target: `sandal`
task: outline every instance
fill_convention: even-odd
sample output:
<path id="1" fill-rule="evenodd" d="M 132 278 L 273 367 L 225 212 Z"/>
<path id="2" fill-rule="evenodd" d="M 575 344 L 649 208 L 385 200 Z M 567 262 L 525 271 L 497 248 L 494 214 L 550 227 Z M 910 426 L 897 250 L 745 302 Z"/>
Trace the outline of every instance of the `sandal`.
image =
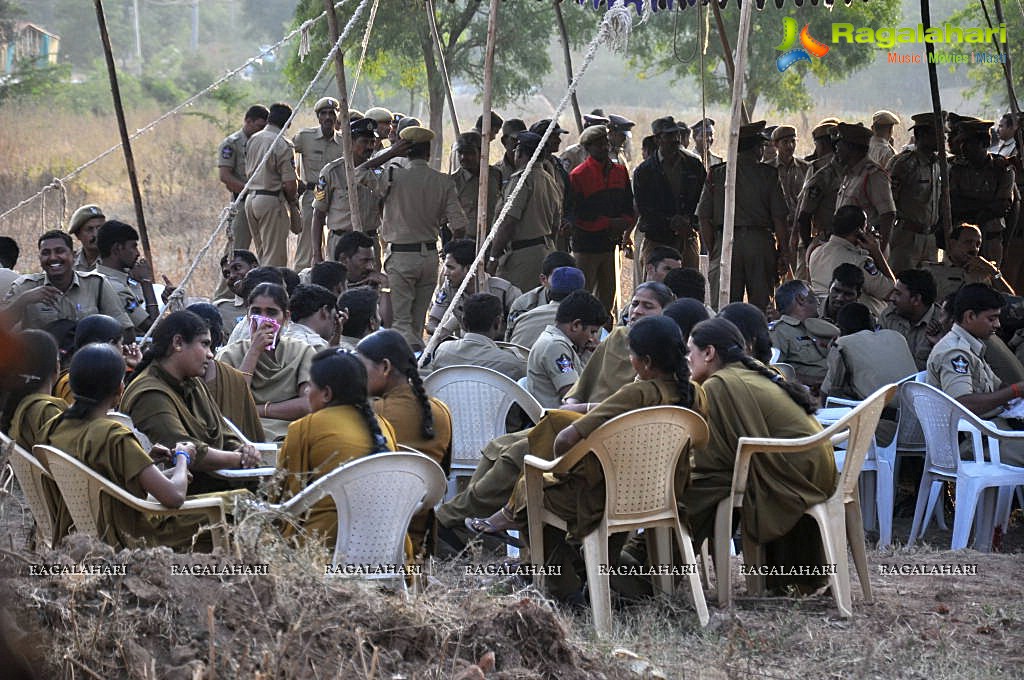
<path id="1" fill-rule="evenodd" d="M 486 518 L 466 518 L 464 521 L 467 528 L 474 534 L 473 538 L 490 537 L 498 540 L 517 548 L 525 548 L 525 544 L 519 539 L 508 534 L 507 531 L 498 529 Z"/>

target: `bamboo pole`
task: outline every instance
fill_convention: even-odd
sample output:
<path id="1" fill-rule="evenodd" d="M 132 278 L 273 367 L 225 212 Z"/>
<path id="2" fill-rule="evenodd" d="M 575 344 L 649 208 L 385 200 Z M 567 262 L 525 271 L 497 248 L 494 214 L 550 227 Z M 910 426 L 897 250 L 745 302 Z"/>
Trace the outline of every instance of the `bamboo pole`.
<path id="1" fill-rule="evenodd" d="M 563 53 L 564 63 L 568 85 L 572 83 L 573 77 L 573 70 L 567 29 L 564 18 L 561 6 L 562 0 L 553 0 Z M 583 120 L 577 96 L 574 90 L 571 95 L 571 103 L 573 108 L 575 120 L 577 125 L 578 133 L 582 133 L 583 127 Z"/>
<path id="2" fill-rule="evenodd" d="M 335 72 L 339 96 L 339 114 L 344 122 L 341 139 L 345 170 L 345 182 L 348 195 L 353 231 L 363 231 L 354 174 L 355 174 L 349 118 L 348 93 L 345 80 L 344 55 L 340 45 L 335 53 Z M 336 44 L 339 38 L 338 23 L 334 7 L 333 0 L 323 0 L 331 44 Z M 311 217 L 304 228 L 312 228 L 312 222 Z M 323 234 L 313 236 L 323 239 Z"/>
<path id="3" fill-rule="evenodd" d="M 113 102 L 136 216 L 137 225 L 144 256 L 150 267 L 155 280 L 156 270 L 150 245 L 133 153 L 127 127 L 117 76 L 102 0 L 94 0 L 96 15 L 107 68 Z M 151 323 L 159 316 L 159 306 L 156 299 L 152 281 L 141 283 L 147 311 Z"/>
<path id="4" fill-rule="evenodd" d="M 943 119 L 936 65 L 933 61 L 934 47 L 932 43 L 925 42 L 925 47 L 928 76 L 935 123 L 934 130 L 936 137 L 936 145 L 941 178 L 940 213 L 940 221 L 944 236 L 949 237 L 952 229 L 952 218 L 949 187 L 949 170 L 946 151 L 945 127 Z M 930 27 L 930 13 L 929 0 L 920 0 L 920 6 L 923 30 L 927 31 Z"/>
<path id="5" fill-rule="evenodd" d="M 451 120 L 456 138 L 460 133 L 460 129 L 457 112 L 455 106 L 448 72 L 444 52 L 436 22 L 435 9 L 433 0 L 428 0 L 425 4 L 429 23 L 439 57 L 439 61 L 441 66 L 441 72 L 444 83 L 446 100 L 449 108 Z"/>
<path id="6" fill-rule="evenodd" d="M 746 119 L 743 103 L 744 78 L 753 3 L 748 1 L 741 6 L 737 45 L 737 61 L 735 69 L 737 76 L 732 79 L 732 98 L 730 132 L 728 141 L 724 206 L 724 216 L 719 273 L 721 282 L 718 309 L 723 307 L 730 302 L 730 291 L 735 213 L 737 162 L 739 135 L 739 129 Z M 712 6 L 718 17 L 717 3 L 712 2 Z"/>
<path id="7" fill-rule="evenodd" d="M 478 194 L 476 242 L 479 246 L 486 238 L 489 228 L 487 211 L 488 201 L 490 167 L 489 162 L 489 137 L 491 129 L 491 110 L 493 90 L 493 70 L 498 16 L 499 0 L 491 0 L 488 18 L 487 38 L 484 63 L 483 102 L 480 162 L 478 181 Z M 484 264 L 482 259 L 478 263 L 477 275 L 474 281 L 478 288 L 484 272 Z"/>
<path id="8" fill-rule="evenodd" d="M 712 8 L 715 18 L 717 30 L 722 44 L 724 59 L 726 67 L 727 75 L 734 93 L 736 92 L 735 81 L 735 75 L 737 71 L 721 11 L 717 1 L 712 0 L 709 4 Z M 750 119 L 744 104 L 741 99 L 740 105 L 740 109 L 742 117 L 742 124 L 750 123 Z M 739 31 L 742 36 L 743 33 L 742 20 L 743 12 L 741 7 L 741 25 Z M 741 46 L 737 43 L 737 54 Z M 738 71 L 742 74 L 744 72 L 742 68 Z M 742 86 L 740 90 L 742 93 Z"/>

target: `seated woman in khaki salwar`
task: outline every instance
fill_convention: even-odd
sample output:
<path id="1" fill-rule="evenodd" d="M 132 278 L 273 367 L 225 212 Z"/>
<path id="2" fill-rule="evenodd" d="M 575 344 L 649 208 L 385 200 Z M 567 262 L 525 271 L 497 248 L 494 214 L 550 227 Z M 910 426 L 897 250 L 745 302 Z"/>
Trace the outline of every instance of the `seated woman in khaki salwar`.
<path id="1" fill-rule="evenodd" d="M 639 380 L 625 385 L 601 403 L 578 405 L 580 412 L 564 410 L 549 411 L 542 420 L 529 434 L 530 452 L 547 459 L 559 457 L 611 418 L 636 409 L 664 405 L 679 405 L 703 414 L 706 407 L 702 389 L 691 382 L 684 341 L 679 326 L 669 317 L 655 316 L 638 320 L 629 331 L 629 356 Z M 599 462 L 592 454 L 586 456 L 568 473 L 548 480 L 544 490 L 544 506 L 567 522 L 568 532 L 562 532 L 551 526 L 545 526 L 545 565 L 560 565 L 560 575 L 548 579 L 549 590 L 557 597 L 573 599 L 578 593 L 582 583 L 582 565 L 579 559 L 579 540 L 595 529 L 604 513 L 605 487 L 603 473 Z M 522 528 L 525 524 L 526 499 L 524 477 L 520 476 L 509 502 L 489 518 L 473 518 L 466 520 L 466 526 L 477 533 L 503 535 L 508 528 Z M 689 449 L 680 456 L 674 481 L 677 497 L 681 499 L 690 479 L 690 453 Z M 623 533 L 612 535 L 609 541 L 609 555 L 618 556 L 628 536 Z M 680 502 L 678 510 L 682 521 L 686 522 L 687 508 Z"/>

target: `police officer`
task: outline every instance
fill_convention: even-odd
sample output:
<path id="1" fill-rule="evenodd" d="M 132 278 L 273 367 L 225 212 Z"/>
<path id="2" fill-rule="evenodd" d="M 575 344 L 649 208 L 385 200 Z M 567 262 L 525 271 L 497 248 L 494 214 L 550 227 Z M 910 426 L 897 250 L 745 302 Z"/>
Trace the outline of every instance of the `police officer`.
<path id="1" fill-rule="evenodd" d="M 228 189 L 234 201 L 245 186 L 248 176 L 246 170 L 246 146 L 249 139 L 266 126 L 269 113 L 268 109 L 261 105 L 253 105 L 246 111 L 242 128 L 228 136 L 219 146 L 217 163 L 220 182 Z M 243 201 L 238 208 L 231 225 L 235 248 L 247 250 L 252 241 L 250 229 L 245 213 Z"/>
<path id="2" fill-rule="evenodd" d="M 941 194 L 940 173 L 936 146 L 934 113 L 929 112 L 912 116 L 914 123 L 910 128 L 915 138 L 915 148 L 902 151 L 892 159 L 889 169 L 892 192 L 897 214 L 890 250 L 889 262 L 895 272 L 918 267 L 924 262 L 937 261 L 937 250 L 933 231 L 939 220 L 939 202 Z"/>
<path id="3" fill-rule="evenodd" d="M 895 126 L 900 124 L 899 118 L 891 112 L 886 110 L 881 110 L 873 113 L 871 130 L 872 134 L 868 148 L 868 158 L 874 162 L 880 167 L 885 168 L 896 154 L 893 144 L 893 130 Z"/>
<path id="4" fill-rule="evenodd" d="M 859 207 L 867 214 L 869 224 L 878 228 L 882 252 L 887 250 L 895 218 L 895 205 L 888 176 L 883 169 L 867 156 L 872 132 L 860 124 L 839 123 L 834 130 L 836 159 L 845 167 L 836 199 L 836 209 L 850 204 Z"/>
<path id="5" fill-rule="evenodd" d="M 730 301 L 743 301 L 745 290 L 749 302 L 763 310 L 767 308 L 779 265 L 790 263 L 786 251 L 788 230 L 785 220 L 787 209 L 776 169 L 760 162 L 765 120 L 740 127 L 736 174 L 735 218 L 730 293 Z M 696 210 L 700 222 L 701 236 L 710 254 L 709 276 L 712 306 L 718 304 L 720 281 L 719 275 L 722 246 L 722 230 L 724 222 L 726 164 L 722 163 L 713 167 L 709 173 Z"/>
<path id="6" fill-rule="evenodd" d="M 301 156 L 299 186 L 301 196 L 300 211 L 303 228 L 298 240 L 295 258 L 295 269 L 300 270 L 310 266 L 313 261 L 313 254 L 318 247 L 314 240 L 317 235 L 322 239 L 322 231 L 315 231 L 312 226 L 314 188 L 318 182 L 322 168 L 328 163 L 342 157 L 342 140 L 336 129 L 340 103 L 332 97 L 324 97 L 317 101 L 313 108 L 320 126 L 301 129 L 293 138 L 294 151 Z"/>
<path id="7" fill-rule="evenodd" d="M 956 292 L 964 285 L 970 283 L 984 283 L 1002 292 L 1014 295 L 1014 291 L 1004 277 L 996 264 L 980 255 L 982 244 L 982 237 L 979 227 L 969 224 L 962 224 L 953 228 L 947 240 L 944 262 L 938 263 L 925 263 L 924 268 L 933 274 L 937 289 L 937 299 L 942 300 L 952 293 Z"/>
<path id="8" fill-rule="evenodd" d="M 392 133 L 397 125 L 394 114 L 386 108 L 374 106 L 370 108 L 363 114 L 365 118 L 373 119 L 377 124 L 376 131 L 377 137 L 374 150 L 377 151 L 388 147 L 393 143 L 391 137 Z"/>
<path id="9" fill-rule="evenodd" d="M 501 178 L 501 185 L 503 189 L 517 169 L 515 161 L 515 148 L 518 142 L 517 134 L 527 130 L 525 123 L 521 119 L 515 118 L 504 122 L 501 128 L 501 135 L 499 140 L 505 151 L 500 161 L 492 166 L 499 171 Z"/>
<path id="10" fill-rule="evenodd" d="M 797 143 L 797 133 L 794 127 L 787 125 L 780 125 L 775 127 L 771 133 L 771 145 L 775 150 L 776 156 L 765 163 L 778 169 L 779 178 L 787 208 L 786 226 L 794 224 L 799 199 L 799 195 L 810 167 L 810 164 L 794 156 Z"/>
<path id="11" fill-rule="evenodd" d="M 571 202 L 571 191 L 569 183 L 569 175 L 567 170 L 555 155 L 561 145 L 561 135 L 568 134 L 568 130 L 562 129 L 556 120 L 553 129 L 539 160 L 543 167 L 555 181 L 560 193 L 560 203 L 562 211 L 562 215 L 559 226 L 555 231 L 553 235 L 555 247 L 560 250 L 569 251 L 569 246 L 571 216 L 573 209 Z M 542 138 L 552 121 L 548 119 L 543 119 L 529 127 L 529 131 Z"/>
<path id="12" fill-rule="evenodd" d="M 769 333 L 774 347 L 780 351 L 779 361 L 794 366 L 798 380 L 816 392 L 826 376 L 829 346 L 840 334 L 839 328 L 828 322 L 817 317 L 817 301 L 806 282 L 799 280 L 792 280 L 780 285 L 775 294 L 776 304 L 781 316 Z"/>
<path id="13" fill-rule="evenodd" d="M 622 116 L 611 114 L 607 125 L 610 150 L 610 157 L 613 162 L 628 168 L 630 164 L 629 134 L 636 123 Z"/>
<path id="14" fill-rule="evenodd" d="M 694 151 L 700 158 L 704 158 L 705 150 L 707 153 L 707 159 L 706 166 L 709 168 L 720 163 L 725 162 L 723 158 L 715 154 L 710 150 L 714 142 L 714 133 L 715 121 L 709 117 L 697 122 L 690 128 L 694 143 Z"/>
<path id="15" fill-rule="evenodd" d="M 978 225 L 982 232 L 983 240 L 981 255 L 997 263 L 1002 260 L 1002 236 L 1005 225 L 1005 217 L 1011 206 L 1014 182 L 1014 171 L 1002 158 L 997 161 L 988 151 L 992 122 L 982 120 L 960 121 L 955 136 L 955 156 L 949 168 L 951 209 L 954 222 L 967 222 Z"/>
<path id="16" fill-rule="evenodd" d="M 76 271 L 91 271 L 95 266 L 99 258 L 99 251 L 96 242 L 96 234 L 99 228 L 107 219 L 98 205 L 89 204 L 79 207 L 73 214 L 69 223 L 68 232 L 78 240 L 81 246 L 75 257 L 73 266 Z"/>
<path id="17" fill-rule="evenodd" d="M 798 259 L 797 276 L 805 279 L 810 277 L 806 262 L 814 248 L 821 245 L 829 237 L 836 206 L 835 202 L 843 173 L 843 167 L 834 156 L 831 135 L 836 123 L 823 122 L 812 130 L 815 146 L 814 157 L 798 196 L 796 211 L 796 233 L 790 243 L 792 249 L 795 245 Z M 800 244 L 794 244 L 793 240 L 798 240 Z"/>
<path id="18" fill-rule="evenodd" d="M 325 224 L 329 231 L 327 242 L 327 258 L 333 258 L 338 241 L 343 234 L 353 229 L 350 204 L 345 176 L 346 166 L 344 159 L 340 157 L 325 164 L 321 170 L 312 194 L 312 252 L 313 264 L 324 260 L 323 245 L 323 229 Z M 349 123 L 352 144 L 353 164 L 356 168 L 371 157 L 375 143 L 377 124 L 373 118 L 362 118 Z M 356 183 L 362 230 L 377 243 L 380 224 L 379 197 L 372 188 L 364 184 Z"/>
<path id="19" fill-rule="evenodd" d="M 138 334 L 144 333 L 148 329 L 157 311 L 154 307 L 152 316 L 147 309 L 141 285 L 142 280 L 152 283 L 152 270 L 146 261 L 140 257 L 138 246 L 139 234 L 133 227 L 122 222 L 112 220 L 104 223 L 100 228 L 97 235 L 97 241 L 100 253 L 100 259 L 95 270 L 104 276 L 122 301 L 124 311 L 132 321 Z"/>
<path id="20" fill-rule="evenodd" d="M 294 165 L 294 154 L 291 142 L 283 136 L 277 137 L 293 112 L 288 104 L 278 103 L 270 106 L 267 126 L 250 138 L 246 147 L 246 170 L 251 179 L 250 188 L 245 205 L 246 214 L 258 258 L 262 265 L 284 267 L 288 265 L 287 250 L 288 231 L 298 234 L 301 230 L 301 224 L 298 220 L 297 177 Z M 260 164 L 266 154 L 266 162 Z"/>
<path id="21" fill-rule="evenodd" d="M 101 313 L 115 318 L 129 336 L 133 336 L 133 323 L 126 313 L 123 303 L 103 276 L 95 272 L 81 272 L 73 269 L 72 238 L 61 230 L 50 230 L 38 238 L 39 260 L 42 272 L 22 276 L 15 280 L 0 306 L 0 311 L 4 311 L 20 322 L 23 329 L 35 328 L 49 331 L 61 340 L 78 321 L 92 314 Z"/>
<path id="22" fill-rule="evenodd" d="M 472 226 L 476 223 L 478 212 L 480 161 L 482 138 L 478 131 L 469 131 L 458 136 L 454 149 L 459 167 L 451 176 L 457 189 L 459 202 L 467 219 Z M 496 215 L 496 207 L 501 195 L 501 171 L 489 165 L 487 183 L 487 209 L 485 218 L 488 231 Z"/>

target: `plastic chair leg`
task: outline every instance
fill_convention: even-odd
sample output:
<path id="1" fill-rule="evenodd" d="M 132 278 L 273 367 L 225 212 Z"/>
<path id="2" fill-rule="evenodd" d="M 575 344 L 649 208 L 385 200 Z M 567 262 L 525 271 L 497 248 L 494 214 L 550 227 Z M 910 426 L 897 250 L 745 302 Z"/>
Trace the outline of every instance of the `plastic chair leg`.
<path id="1" fill-rule="evenodd" d="M 860 493 L 860 506 L 863 511 L 862 525 L 867 530 L 873 530 L 881 520 L 877 517 L 876 508 L 878 494 L 877 493 L 878 480 L 881 476 L 878 470 L 863 470 L 858 484 Z M 873 476 L 874 480 L 866 478 L 868 475 Z"/>
<path id="2" fill-rule="evenodd" d="M 655 548 L 650 563 L 656 567 L 663 564 L 667 565 L 673 563 L 672 544 L 672 532 L 670 527 L 661 526 L 645 530 L 645 534 L 649 532 L 651 536 L 648 540 L 648 544 Z M 669 595 L 674 592 L 673 582 L 674 580 L 671 574 L 658 574 L 654 580 L 655 590 Z"/>
<path id="3" fill-rule="evenodd" d="M 859 508 L 854 507 L 856 503 L 848 503 L 844 507 L 847 538 L 854 561 L 863 596 L 867 602 L 873 601 L 873 597 L 870 584 L 863 527 L 860 523 L 861 513 Z"/>
<path id="4" fill-rule="evenodd" d="M 927 504 L 929 513 L 931 509 L 930 500 L 930 492 L 935 478 L 926 470 L 924 470 L 920 481 L 916 503 L 914 517 L 907 544 L 908 547 L 913 545 L 918 536 L 923 533 L 926 526 L 925 512 Z"/>
<path id="5" fill-rule="evenodd" d="M 822 542 L 828 564 L 835 565 L 835 573 L 829 576 L 830 584 L 840 615 L 847 618 L 852 616 L 852 612 L 849 579 L 849 568 L 846 549 L 845 512 L 839 517 L 834 517 L 824 502 L 811 507 L 805 512 L 815 519 L 818 524 Z M 839 540 L 843 541 L 842 550 L 838 545 Z"/>
<path id="6" fill-rule="evenodd" d="M 996 508 L 995 521 L 1001 526 L 1004 533 L 1008 530 L 1008 525 L 1012 507 L 1012 503 L 1015 493 L 1020 499 L 1021 487 L 999 487 L 997 503 Z"/>
<path id="7" fill-rule="evenodd" d="M 986 487 L 978 490 L 978 504 L 975 510 L 975 518 L 974 522 L 975 528 L 973 548 L 981 552 L 991 552 L 993 533 L 997 521 L 998 493 L 998 487 Z"/>
<path id="8" fill-rule="evenodd" d="M 879 537 L 878 548 L 888 547 L 892 541 L 892 531 L 895 491 L 894 475 L 889 462 L 880 460 L 876 474 L 876 510 L 878 519 Z"/>
<path id="9" fill-rule="evenodd" d="M 543 497 L 542 476 L 539 470 L 527 467 L 525 471 L 526 477 L 530 562 L 536 570 L 545 564 L 543 525 L 545 510 L 543 504 Z M 534 579 L 535 584 L 539 590 L 543 591 L 545 584 L 543 570 L 537 570 Z"/>
<path id="10" fill-rule="evenodd" d="M 744 563 L 750 565 L 762 566 L 765 562 L 765 554 L 764 547 L 760 544 L 755 542 L 747 536 L 747 534 L 741 532 L 741 536 L 743 545 Z M 765 577 L 758 573 L 746 575 L 747 595 L 762 596 L 765 590 Z"/>
<path id="11" fill-rule="evenodd" d="M 602 525 L 583 538 L 584 556 L 588 581 L 591 607 L 596 631 L 599 636 L 607 636 L 611 634 L 612 628 L 612 620 L 609 575 L 601 572 L 600 566 L 609 564 L 608 553 L 608 538 L 607 529 Z"/>
<path id="12" fill-rule="evenodd" d="M 701 545 L 701 559 L 704 576 L 704 581 L 710 585 L 711 580 L 711 560 L 709 552 L 709 540 L 706 539 Z"/>
<path id="13" fill-rule="evenodd" d="M 954 527 L 951 550 L 963 550 L 967 545 L 977 506 L 981 489 L 976 488 L 969 480 L 960 480 L 956 486 L 956 511 L 954 517 Z"/>
<path id="14" fill-rule="evenodd" d="M 688 568 L 687 577 L 689 582 L 691 603 L 698 614 L 699 620 L 702 627 L 707 625 L 709 621 L 709 614 L 699 573 L 696 567 L 696 559 L 692 539 L 688 533 L 682 529 L 681 525 L 677 523 L 676 528 L 676 534 L 680 545 L 684 563 Z"/>
<path id="15" fill-rule="evenodd" d="M 719 502 L 716 513 L 714 539 L 713 543 L 716 575 L 717 600 L 720 607 L 730 607 L 732 602 L 731 593 L 731 575 L 730 548 L 732 541 L 732 533 L 731 529 L 732 521 L 731 496 Z"/>

